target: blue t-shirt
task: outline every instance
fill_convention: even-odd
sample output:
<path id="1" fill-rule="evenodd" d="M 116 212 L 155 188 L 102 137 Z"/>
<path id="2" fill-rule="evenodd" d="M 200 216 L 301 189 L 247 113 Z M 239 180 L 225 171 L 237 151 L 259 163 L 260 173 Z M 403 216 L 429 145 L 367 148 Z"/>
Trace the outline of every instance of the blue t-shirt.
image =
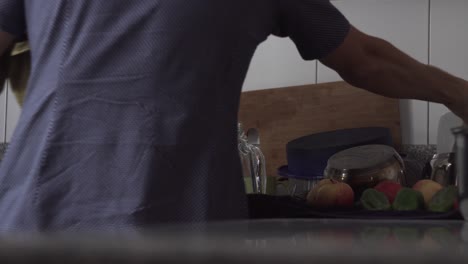
<path id="1" fill-rule="evenodd" d="M 312 60 L 324 57 L 342 43 L 350 28 L 346 19 L 326 0 L 104 0 L 0 0 L 0 29 L 18 36 L 27 34 L 31 46 L 32 70 L 23 111 L 11 142 L 0 168 L 0 231 L 87 230 L 118 230 L 146 227 L 160 223 L 235 219 L 247 217 L 247 206 L 237 149 L 237 116 L 241 87 L 256 47 L 271 34 L 292 38 L 304 60 Z"/>

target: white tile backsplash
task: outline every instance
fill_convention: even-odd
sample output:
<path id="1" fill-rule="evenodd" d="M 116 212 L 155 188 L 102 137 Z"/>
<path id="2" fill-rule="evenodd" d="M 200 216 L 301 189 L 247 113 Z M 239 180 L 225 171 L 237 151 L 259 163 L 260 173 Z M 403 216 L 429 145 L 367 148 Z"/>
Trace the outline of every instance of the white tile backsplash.
<path id="1" fill-rule="evenodd" d="M 464 79 L 468 79 L 468 0 L 432 0 L 431 11 L 431 35 L 430 44 L 431 48 L 430 59 L 430 63 L 435 66 L 439 67 L 448 72 Z M 437 130 L 440 117 L 449 111 L 444 105 L 430 103 L 429 116 L 429 142 L 435 145 L 437 137 Z"/>
<path id="2" fill-rule="evenodd" d="M 429 57 L 429 28 L 428 24 L 429 18 L 429 0 L 378 0 L 338 0 L 332 2 L 350 21 L 355 27 L 368 34 L 379 37 L 389 41 L 397 47 L 423 63 L 428 63 Z M 427 144 L 428 138 L 427 125 L 428 127 L 428 103 L 414 100 L 401 100 L 401 120 L 403 143 L 408 144 Z M 318 83 L 341 80 L 340 76 L 319 62 L 318 71 Z"/>
<path id="3" fill-rule="evenodd" d="M 416 59 L 427 64 L 429 60 L 428 55 L 429 46 L 428 42 L 429 34 L 429 29 L 428 25 L 429 17 L 429 0 L 377 0 L 337 0 L 332 2 L 349 20 L 352 24 L 360 30 L 368 34 L 379 37 L 389 41 L 396 46 Z M 342 79 L 336 73 L 319 62 L 318 75 L 318 82 L 326 82 L 340 80 Z"/>
<path id="4" fill-rule="evenodd" d="M 252 60 L 244 85 L 243 91 L 273 88 L 310 84 L 316 83 L 316 61 L 305 61 L 301 58 L 297 49 L 293 42 L 288 38 L 280 38 L 272 36 L 259 46 Z"/>

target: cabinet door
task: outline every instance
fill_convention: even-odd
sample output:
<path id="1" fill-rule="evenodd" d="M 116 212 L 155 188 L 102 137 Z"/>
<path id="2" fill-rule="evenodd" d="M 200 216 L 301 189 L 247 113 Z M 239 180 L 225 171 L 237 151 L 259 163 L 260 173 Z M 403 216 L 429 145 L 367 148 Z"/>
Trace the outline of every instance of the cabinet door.
<path id="1" fill-rule="evenodd" d="M 432 0 L 431 11 L 431 38 L 430 63 L 461 78 L 468 79 L 468 0 Z M 436 144 L 437 138 L 437 131 L 440 117 L 449 111 L 445 106 L 438 104 L 431 103 L 429 110 L 429 135 L 430 143 Z"/>
<path id="2" fill-rule="evenodd" d="M 13 134 L 19 119 L 19 117 L 21 113 L 21 109 L 11 88 L 9 87 L 7 91 L 7 95 L 6 112 L 7 113 L 6 120 L 6 142 L 10 142 L 11 138 Z"/>
<path id="3" fill-rule="evenodd" d="M 341 10 L 354 26 L 364 32 L 384 39 L 389 41 L 402 50 L 423 63 L 428 63 L 429 46 L 428 42 L 429 36 L 429 0 L 423 0 L 339 0 L 333 2 L 337 8 Z M 428 126 L 428 102 L 412 100 L 401 100 L 401 119 L 403 143 L 408 144 L 427 144 L 428 138 L 427 126 Z M 318 83 L 336 81 L 341 79 L 336 73 L 319 63 L 318 70 Z"/>
<path id="4" fill-rule="evenodd" d="M 273 88 L 292 86 L 310 84 L 316 83 L 316 61 L 305 61 L 301 58 L 297 49 L 293 42 L 288 38 L 280 38 L 272 36 L 259 46 L 252 60 L 243 88 L 244 91 L 253 90 Z"/>

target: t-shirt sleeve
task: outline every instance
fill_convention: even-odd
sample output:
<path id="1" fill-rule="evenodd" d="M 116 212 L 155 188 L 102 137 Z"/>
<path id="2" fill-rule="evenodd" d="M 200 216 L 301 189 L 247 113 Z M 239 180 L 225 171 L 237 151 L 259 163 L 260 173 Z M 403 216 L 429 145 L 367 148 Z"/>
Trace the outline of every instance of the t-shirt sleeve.
<path id="1" fill-rule="evenodd" d="M 281 37 L 290 37 L 296 45 L 303 59 L 308 60 L 321 59 L 333 51 L 341 45 L 349 32 L 351 26 L 347 19 L 331 4 L 329 0 L 279 0 L 278 18 L 279 18 L 278 26 L 274 34 Z"/>
<path id="2" fill-rule="evenodd" d="M 16 36 L 19 37 L 23 37 L 26 31 L 24 11 L 24 0 L 0 0 L 0 31 L 7 32 Z"/>

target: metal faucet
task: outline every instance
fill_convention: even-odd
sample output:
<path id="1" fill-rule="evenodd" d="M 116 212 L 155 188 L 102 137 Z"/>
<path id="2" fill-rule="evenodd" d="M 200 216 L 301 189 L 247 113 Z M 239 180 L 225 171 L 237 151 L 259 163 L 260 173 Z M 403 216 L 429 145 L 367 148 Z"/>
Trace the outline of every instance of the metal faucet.
<path id="1" fill-rule="evenodd" d="M 459 204 L 460 210 L 465 220 L 468 221 L 468 126 L 463 126 L 452 130 L 455 136 L 456 140 L 455 146 L 456 160 L 456 174 L 458 181 L 458 185 L 460 202 Z"/>

